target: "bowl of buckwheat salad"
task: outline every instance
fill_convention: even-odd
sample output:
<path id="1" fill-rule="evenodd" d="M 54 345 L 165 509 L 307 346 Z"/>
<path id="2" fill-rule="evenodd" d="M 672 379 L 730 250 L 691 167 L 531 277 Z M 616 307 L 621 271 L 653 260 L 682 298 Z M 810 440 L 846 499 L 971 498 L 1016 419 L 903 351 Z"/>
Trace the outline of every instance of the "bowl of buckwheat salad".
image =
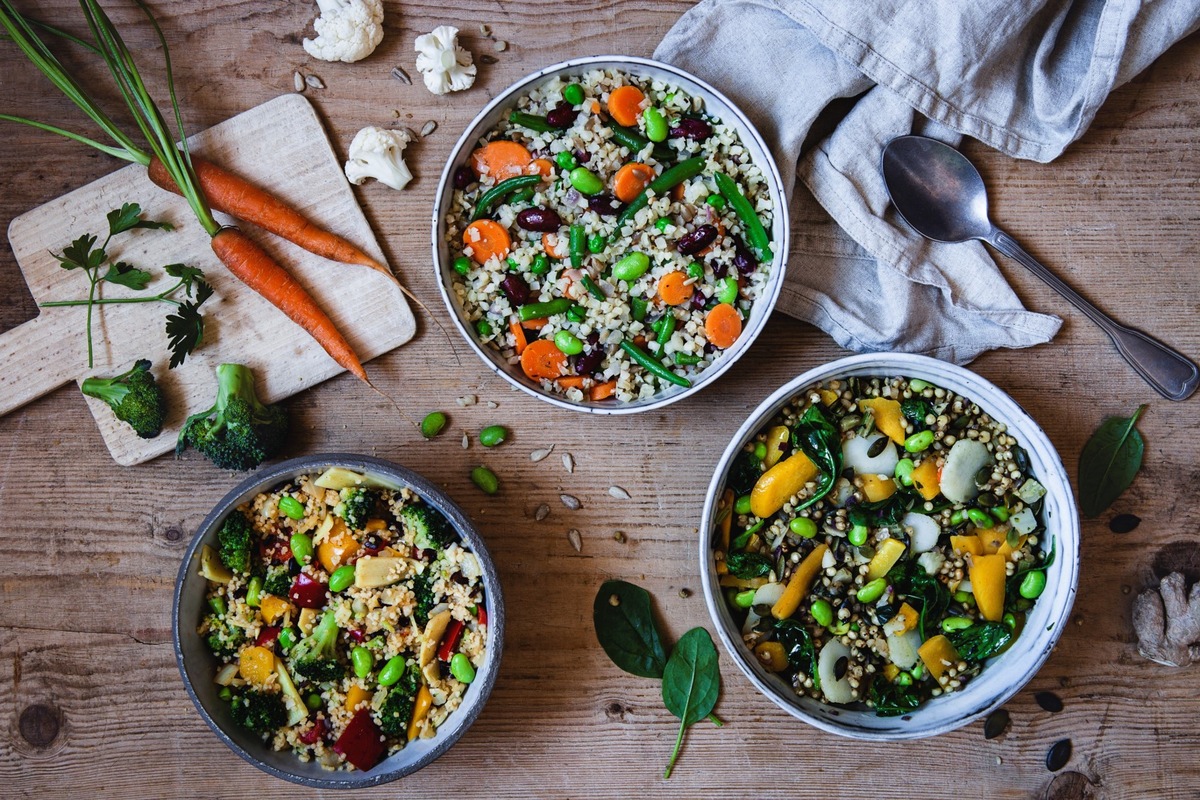
<path id="1" fill-rule="evenodd" d="M 1047 435 L 1006 393 L 971 371 L 927 357 L 901 354 L 871 354 L 841 359 L 798 376 L 764 401 L 739 430 L 717 467 L 704 508 L 700 554 L 707 604 L 726 649 L 757 688 L 789 713 L 823 730 L 855 738 L 888 740 L 930 736 L 958 728 L 998 707 L 1030 680 L 1047 658 L 1068 619 L 1078 580 L 1079 522 L 1068 477 Z"/>
<path id="2" fill-rule="evenodd" d="M 332 788 L 363 787 L 391 781 L 421 768 L 449 748 L 479 715 L 495 681 L 503 639 L 503 602 L 496 572 L 481 537 L 459 508 L 432 484 L 404 467 L 368 457 L 335 454 L 290 460 L 255 475 L 231 491 L 204 520 L 182 564 L 176 588 L 173 624 L 176 658 L 188 692 L 204 720 L 235 753 L 266 772 L 304 785 Z"/>
<path id="3" fill-rule="evenodd" d="M 755 340 L 779 295 L 788 246 L 787 211 L 779 173 L 764 142 L 744 115 L 716 89 L 670 65 L 638 58 L 599 56 L 552 65 L 515 83 L 486 107 L 459 140 L 442 175 L 434 207 L 433 246 L 443 297 L 460 332 L 488 366 L 518 388 L 563 408 L 607 415 L 644 411 L 689 396 L 722 374 Z"/>

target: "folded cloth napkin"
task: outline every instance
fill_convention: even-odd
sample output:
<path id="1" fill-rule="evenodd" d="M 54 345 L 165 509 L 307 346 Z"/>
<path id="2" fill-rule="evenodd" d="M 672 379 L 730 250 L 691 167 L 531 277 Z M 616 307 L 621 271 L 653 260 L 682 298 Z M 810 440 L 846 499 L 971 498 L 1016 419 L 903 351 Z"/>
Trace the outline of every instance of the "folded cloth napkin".
<path id="1" fill-rule="evenodd" d="M 678 65 L 717 86 L 746 112 L 769 142 L 790 193 L 793 245 L 780 308 L 819 327 L 845 348 L 862 351 L 897 350 L 925 353 L 962 364 L 996 347 L 1025 347 L 1048 341 L 1062 324 L 1057 317 L 1026 311 L 981 243 L 935 244 L 910 230 L 890 207 L 880 168 L 881 148 L 894 136 L 917 132 L 956 145 L 965 134 L 1012 156 L 1045 162 L 1054 158 L 1085 131 L 1110 91 L 1140 72 L 1168 47 L 1200 25 L 1200 4 L 1192 0 L 798 0 L 704 0 L 683 15 L 656 50 L 655 58 Z M 792 170 L 811 191 L 793 191 Z"/>

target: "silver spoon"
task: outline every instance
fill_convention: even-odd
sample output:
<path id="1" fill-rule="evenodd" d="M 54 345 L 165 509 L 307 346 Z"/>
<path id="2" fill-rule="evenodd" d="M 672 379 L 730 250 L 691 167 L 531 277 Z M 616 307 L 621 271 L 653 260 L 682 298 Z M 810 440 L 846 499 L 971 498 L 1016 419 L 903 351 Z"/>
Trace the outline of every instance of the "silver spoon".
<path id="1" fill-rule="evenodd" d="M 987 243 L 1024 266 L 1047 283 L 1108 334 L 1122 356 L 1158 393 L 1171 400 L 1181 401 L 1190 396 L 1200 383 L 1200 369 L 1186 357 L 1142 332 L 1119 324 L 1080 295 L 1030 255 L 1009 235 L 994 225 L 989 218 L 986 188 L 979 173 L 970 161 L 957 150 L 940 141 L 918 136 L 903 136 L 891 140 L 883 151 L 882 166 L 886 186 L 893 203 L 903 219 L 920 234 L 935 241 L 953 243 L 976 239 Z"/>

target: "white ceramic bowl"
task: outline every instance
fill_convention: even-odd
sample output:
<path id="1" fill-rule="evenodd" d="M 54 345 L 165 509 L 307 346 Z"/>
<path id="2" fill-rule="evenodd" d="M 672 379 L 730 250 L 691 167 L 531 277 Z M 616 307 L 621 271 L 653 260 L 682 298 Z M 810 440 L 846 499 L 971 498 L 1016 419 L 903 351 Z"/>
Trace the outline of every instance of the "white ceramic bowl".
<path id="1" fill-rule="evenodd" d="M 740 669 L 763 694 L 792 715 L 820 729 L 855 739 L 894 740 L 927 737 L 957 729 L 1001 706 L 1032 678 L 1048 657 L 1068 620 L 1077 589 L 1079 553 L 1079 521 L 1067 473 L 1046 434 L 1020 406 L 998 387 L 969 370 L 928 357 L 903 354 L 869 354 L 844 358 L 805 372 L 776 391 L 754 410 L 732 439 L 716 469 L 705 503 L 699 556 L 706 601 L 720 639 Z M 899 717 L 877 717 L 872 710 L 835 706 L 797 695 L 782 679 L 765 669 L 747 647 L 722 595 L 712 556 L 717 502 L 733 459 L 747 442 L 801 389 L 830 379 L 855 377 L 915 377 L 969 398 L 995 419 L 1003 422 L 1029 455 L 1034 477 L 1047 488 L 1043 512 L 1047 530 L 1055 540 L 1056 558 L 1047 571 L 1047 588 L 1030 611 L 1023 632 L 1006 652 L 995 658 L 961 690 L 929 700 L 912 713 Z"/>
<path id="2" fill-rule="evenodd" d="M 671 65 L 647 59 L 624 56 L 595 56 L 556 63 L 519 80 L 491 101 L 471 123 L 456 144 L 443 171 L 434 201 L 432 228 L 432 250 L 442 296 L 454 324 L 470 346 L 489 368 L 522 391 L 562 408 L 596 414 L 626 414 L 656 409 L 694 394 L 717 379 L 738 360 L 759 334 L 778 299 L 787 261 L 789 237 L 788 210 L 780 174 L 765 142 L 744 114 L 719 91 L 698 78 Z M 775 258 L 769 266 L 769 278 L 752 307 L 748 322 L 734 346 L 687 388 L 671 387 L 648 399 L 625 403 L 575 403 L 560 395 L 549 395 L 535 382 L 526 377 L 519 367 L 510 366 L 497 350 L 480 344 L 452 290 L 452 261 L 445 238 L 445 214 L 452 201 L 454 171 L 465 162 L 479 139 L 506 117 L 520 97 L 553 77 L 580 75 L 594 69 L 617 69 L 636 76 L 660 79 L 704 99 L 705 111 L 719 118 L 737 132 L 744 147 L 763 172 L 774 208 L 771 247 Z"/>

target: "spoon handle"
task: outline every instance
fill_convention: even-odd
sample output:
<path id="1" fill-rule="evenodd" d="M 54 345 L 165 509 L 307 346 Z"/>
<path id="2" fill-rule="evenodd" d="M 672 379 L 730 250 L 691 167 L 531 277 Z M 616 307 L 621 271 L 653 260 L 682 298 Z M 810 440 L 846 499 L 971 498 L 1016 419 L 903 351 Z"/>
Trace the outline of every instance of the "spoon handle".
<path id="1" fill-rule="evenodd" d="M 1166 399 L 1181 401 L 1190 396 L 1200 383 L 1200 370 L 1197 365 L 1180 353 L 1142 332 L 1119 324 L 1087 300 L 1024 250 L 1015 239 L 995 226 L 986 240 L 999 251 L 1020 263 L 1057 291 L 1109 335 L 1119 352 L 1144 380 Z"/>

